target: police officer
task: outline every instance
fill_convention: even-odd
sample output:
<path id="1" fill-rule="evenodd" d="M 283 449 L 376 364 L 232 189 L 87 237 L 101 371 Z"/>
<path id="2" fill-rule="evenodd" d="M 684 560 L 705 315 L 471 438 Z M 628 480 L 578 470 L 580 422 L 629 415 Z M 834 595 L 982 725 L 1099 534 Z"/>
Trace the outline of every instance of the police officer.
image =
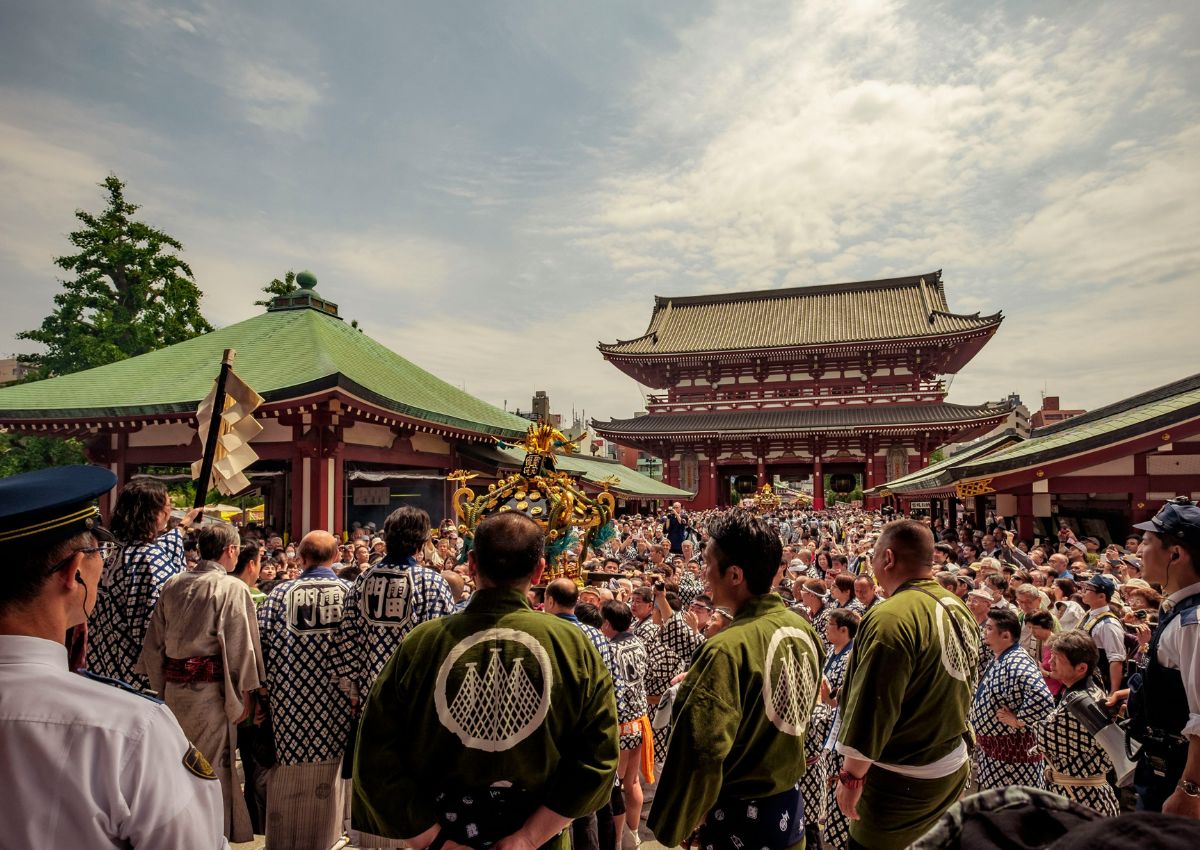
<path id="1" fill-rule="evenodd" d="M 94 499 L 115 486 L 115 476 L 107 469 L 74 465 L 28 473 L 0 480 L 0 753 L 0 821 L 5 827 L 5 846 L 40 847 L 229 848 L 224 838 L 220 783 L 208 762 L 186 739 L 173 715 L 162 702 L 139 695 L 122 683 L 70 672 L 64 638 L 69 628 L 84 623 L 95 603 L 97 588 L 112 543 L 102 541 Z"/>
<path id="2" fill-rule="evenodd" d="M 1147 581 L 1161 585 L 1166 596 L 1157 628 L 1148 646 L 1146 667 L 1132 678 L 1131 687 L 1129 734 L 1143 743 L 1134 779 L 1141 809 L 1200 818 L 1200 613 L 1200 508 L 1182 496 L 1167 503 L 1151 520 L 1133 527 L 1145 532 L 1139 552 Z"/>

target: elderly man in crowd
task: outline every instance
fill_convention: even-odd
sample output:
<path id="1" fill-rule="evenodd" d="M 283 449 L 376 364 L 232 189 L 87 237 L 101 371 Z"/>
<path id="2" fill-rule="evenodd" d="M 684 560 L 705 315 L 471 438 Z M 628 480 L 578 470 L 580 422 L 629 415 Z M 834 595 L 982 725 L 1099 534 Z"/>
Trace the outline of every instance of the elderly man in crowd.
<path id="1" fill-rule="evenodd" d="M 341 777 L 341 763 L 351 722 L 350 701 L 337 682 L 335 638 L 342 619 L 349 583 L 337 577 L 331 566 L 338 557 L 338 541 L 326 531 L 312 531 L 302 538 L 298 553 L 304 568 L 299 577 L 276 586 L 258 612 L 278 761 L 268 774 L 267 809 L 267 847 L 291 850 L 326 850 L 342 833 L 347 783 Z"/>
<path id="2" fill-rule="evenodd" d="M 178 574 L 164 584 L 150 620 L 138 667 L 148 677 L 151 687 L 163 696 L 192 743 L 205 755 L 220 780 L 223 801 L 226 836 L 235 843 L 253 840 L 251 817 L 235 769 L 236 728 L 251 709 L 251 694 L 266 680 L 254 603 L 247 585 L 231 574 L 237 565 L 241 546 L 238 532 L 227 525 L 206 526 L 199 535 L 200 560 L 194 570 Z"/>

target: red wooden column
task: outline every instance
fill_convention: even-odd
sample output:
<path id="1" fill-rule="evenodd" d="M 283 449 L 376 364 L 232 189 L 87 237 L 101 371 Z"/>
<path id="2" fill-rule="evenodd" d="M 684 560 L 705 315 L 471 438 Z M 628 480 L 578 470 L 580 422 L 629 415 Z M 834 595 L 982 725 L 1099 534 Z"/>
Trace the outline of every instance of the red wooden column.
<path id="1" fill-rule="evenodd" d="M 825 499 L 824 478 L 822 462 L 819 448 L 814 454 L 813 493 L 813 509 L 822 511 L 825 507 Z"/>
<path id="2" fill-rule="evenodd" d="M 760 454 L 757 459 L 757 486 L 761 489 L 763 485 L 767 483 L 766 466 L 764 457 Z"/>
<path id="3" fill-rule="evenodd" d="M 1017 494 L 1017 531 L 1018 539 L 1028 540 L 1032 541 L 1034 534 L 1033 496 L 1031 491 Z"/>

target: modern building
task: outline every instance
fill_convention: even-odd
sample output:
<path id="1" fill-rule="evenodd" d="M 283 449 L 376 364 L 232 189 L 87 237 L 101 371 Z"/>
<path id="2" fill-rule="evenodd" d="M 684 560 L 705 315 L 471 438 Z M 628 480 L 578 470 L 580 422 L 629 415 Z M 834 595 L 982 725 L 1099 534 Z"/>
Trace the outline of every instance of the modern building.
<path id="1" fill-rule="evenodd" d="M 1010 402 L 965 405 L 946 403 L 946 376 L 959 372 L 982 348 L 1001 325 L 1002 316 L 950 312 L 940 271 L 904 278 L 784 289 L 682 297 L 656 297 L 647 332 L 635 339 L 598 345 L 605 359 L 643 385 L 662 391 L 649 396 L 647 415 L 592 424 L 599 435 L 663 459 L 666 483 L 697 493 L 690 505 L 696 508 L 733 504 L 773 478 L 814 481 L 814 505 L 823 507 L 826 483 L 867 488 L 925 467 L 932 451 L 947 443 L 972 439 L 993 429 L 1010 417 Z"/>
<path id="2" fill-rule="evenodd" d="M 1063 421 L 1072 417 L 1087 413 L 1083 409 L 1071 410 L 1061 409 L 1060 396 L 1044 396 L 1041 408 L 1032 415 L 1030 422 L 1031 428 L 1040 428 Z"/>

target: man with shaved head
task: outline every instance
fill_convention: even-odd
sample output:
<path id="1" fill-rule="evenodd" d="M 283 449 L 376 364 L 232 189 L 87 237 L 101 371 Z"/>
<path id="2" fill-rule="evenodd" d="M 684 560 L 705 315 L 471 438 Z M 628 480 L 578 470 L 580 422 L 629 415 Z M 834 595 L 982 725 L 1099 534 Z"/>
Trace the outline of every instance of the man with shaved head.
<path id="1" fill-rule="evenodd" d="M 339 542 L 330 532 L 317 530 L 304 535 L 297 551 L 304 569 L 298 578 L 278 584 L 258 610 L 258 615 L 278 762 L 269 772 L 266 817 L 267 847 L 294 850 L 325 850 L 341 836 L 347 784 L 340 775 L 350 720 L 350 699 L 338 686 L 335 644 L 350 583 L 337 577 L 331 566 L 339 556 Z"/>

